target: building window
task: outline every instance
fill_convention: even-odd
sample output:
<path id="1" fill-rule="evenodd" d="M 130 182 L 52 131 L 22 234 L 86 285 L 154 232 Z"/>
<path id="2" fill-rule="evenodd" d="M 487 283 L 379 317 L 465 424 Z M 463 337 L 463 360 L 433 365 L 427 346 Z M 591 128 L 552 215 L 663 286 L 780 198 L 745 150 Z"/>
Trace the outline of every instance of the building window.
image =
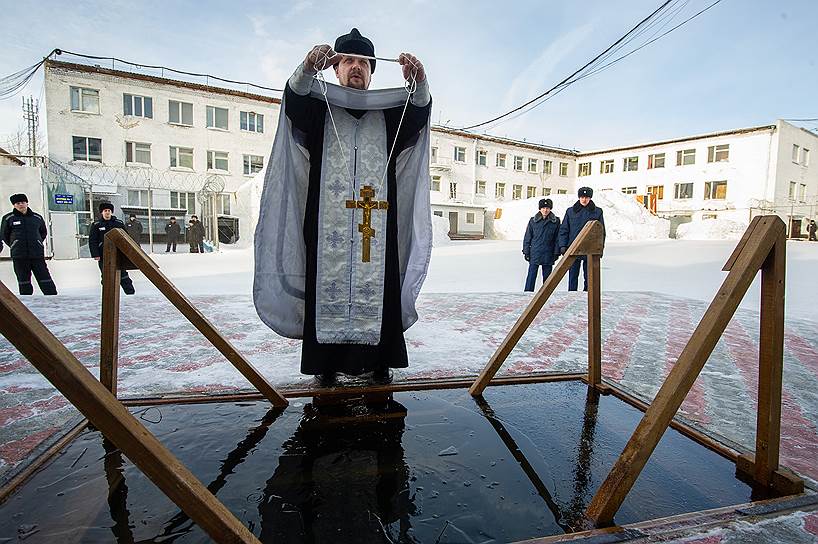
<path id="1" fill-rule="evenodd" d="M 228 130 L 228 111 L 226 108 L 222 108 L 211 106 L 206 106 L 206 128 L 216 128 L 224 130 Z"/>
<path id="2" fill-rule="evenodd" d="M 552 173 L 552 161 L 550 160 L 543 160 L 543 173 L 547 175 L 551 175 Z"/>
<path id="3" fill-rule="evenodd" d="M 169 123 L 188 126 L 193 126 L 193 104 L 171 100 L 169 102 Z"/>
<path id="4" fill-rule="evenodd" d="M 438 148 L 436 147 L 431 147 L 431 151 L 430 162 L 433 164 L 437 163 L 438 153 Z"/>
<path id="5" fill-rule="evenodd" d="M 536 197 L 536 190 L 537 188 L 533 186 L 529 186 L 526 188 L 526 192 L 527 198 L 532 198 Z"/>
<path id="6" fill-rule="evenodd" d="M 240 130 L 260 133 L 264 133 L 264 115 L 253 112 L 240 111 Z"/>
<path id="7" fill-rule="evenodd" d="M 647 169 L 664 168 L 665 166 L 665 153 L 659 153 L 655 154 L 648 154 L 648 162 Z"/>
<path id="8" fill-rule="evenodd" d="M 725 199 L 726 195 L 727 181 L 710 181 L 705 183 L 705 188 L 704 199 Z"/>
<path id="9" fill-rule="evenodd" d="M 476 164 L 479 166 L 487 166 L 487 151 L 485 150 L 478 150 L 476 154 Z"/>
<path id="10" fill-rule="evenodd" d="M 152 98 L 148 97 L 128 94 L 123 94 L 123 114 L 136 117 L 153 118 L 152 103 Z"/>
<path id="11" fill-rule="evenodd" d="M 243 155 L 243 171 L 244 175 L 250 175 L 254 174 L 263 170 L 263 163 L 264 159 L 263 156 L 251 155 Z"/>
<path id="12" fill-rule="evenodd" d="M 135 163 L 147 165 L 151 165 L 151 147 L 149 143 L 126 142 L 126 163 Z"/>
<path id="13" fill-rule="evenodd" d="M 186 148 L 170 146 L 170 166 L 173 167 L 193 169 L 193 148 Z"/>
<path id="14" fill-rule="evenodd" d="M 231 202 L 229 193 L 224 193 L 217 195 L 217 214 L 222 215 L 230 215 L 231 211 Z"/>
<path id="15" fill-rule="evenodd" d="M 523 162 L 524 160 L 522 156 L 514 156 L 513 159 L 513 169 L 516 171 L 523 171 Z"/>
<path id="16" fill-rule="evenodd" d="M 629 186 L 631 187 L 624 187 L 620 190 L 624 194 L 635 195 L 637 192 L 637 187 L 633 186 Z"/>
<path id="17" fill-rule="evenodd" d="M 792 162 L 794 163 L 798 163 L 799 161 L 799 149 L 800 149 L 799 145 L 795 144 L 793 144 L 792 151 Z"/>
<path id="18" fill-rule="evenodd" d="M 528 161 L 528 172 L 531 173 L 537 173 L 538 160 L 533 158 L 529 158 Z"/>
<path id="19" fill-rule="evenodd" d="M 506 168 L 506 163 L 507 155 L 504 153 L 497 153 L 496 156 L 496 166 L 500 168 Z"/>
<path id="20" fill-rule="evenodd" d="M 457 183 L 455 182 L 450 182 L 449 185 L 449 198 L 452 199 L 457 199 Z"/>
<path id="21" fill-rule="evenodd" d="M 474 224 L 475 222 L 475 213 L 473 212 L 467 212 L 466 215 L 466 223 L 469 224 Z"/>
<path id="22" fill-rule="evenodd" d="M 688 149 L 684 150 L 677 151 L 677 166 L 690 165 L 695 164 L 695 149 Z"/>
<path id="23" fill-rule="evenodd" d="M 102 140 L 98 138 L 78 137 L 73 135 L 73 160 L 78 161 L 86 161 L 102 163 Z"/>
<path id="24" fill-rule="evenodd" d="M 454 158 L 453 156 L 455 162 L 466 163 L 466 147 L 455 146 L 454 149 Z"/>
<path id="25" fill-rule="evenodd" d="M 693 197 L 693 183 L 676 183 L 675 186 L 674 199 L 689 199 Z"/>
<path id="26" fill-rule="evenodd" d="M 724 162 L 729 160 L 729 144 L 722 144 L 724 145 L 708 146 L 708 163 L 719 162 Z"/>
<path id="27" fill-rule="evenodd" d="M 148 207 L 149 205 L 149 194 L 148 190 L 140 189 L 127 189 L 127 201 L 129 206 Z"/>
<path id="28" fill-rule="evenodd" d="M 70 87 L 71 111 L 98 114 L 100 113 L 99 104 L 99 91 L 94 89 L 75 87 Z"/>
<path id="29" fill-rule="evenodd" d="M 802 148 L 801 153 L 801 164 L 805 167 L 809 165 L 809 149 L 805 148 Z"/>
<path id="30" fill-rule="evenodd" d="M 513 185 L 512 198 L 514 200 L 521 199 L 522 197 L 522 185 L 516 184 Z"/>
<path id="31" fill-rule="evenodd" d="M 549 196 L 551 193 L 551 188 L 547 187 L 544 187 L 542 190 L 542 196 Z"/>
<path id="32" fill-rule="evenodd" d="M 790 183 L 789 181 L 788 199 L 790 200 L 794 200 L 796 195 L 797 183 L 793 181 L 791 181 Z"/>
<path id="33" fill-rule="evenodd" d="M 434 210 L 433 215 L 440 217 L 443 217 L 443 212 L 441 211 L 435 211 Z"/>
<path id="34" fill-rule="evenodd" d="M 655 194 L 657 199 L 664 199 L 664 185 L 659 185 L 657 186 L 647 186 L 647 194 Z"/>
<path id="35" fill-rule="evenodd" d="M 623 159 L 623 171 L 627 172 L 630 171 L 638 171 L 638 156 L 634 156 L 632 157 L 627 157 Z"/>
<path id="36" fill-rule="evenodd" d="M 578 176 L 580 177 L 587 176 L 591 174 L 591 162 L 587 162 L 583 163 L 580 163 L 578 167 Z"/>
<path id="37" fill-rule="evenodd" d="M 614 160 L 604 160 L 600 162 L 600 174 L 606 174 L 614 172 Z"/>
<path id="38" fill-rule="evenodd" d="M 708 214 L 702 214 L 701 219 L 704 220 L 713 219 L 717 219 L 717 214 L 713 214 L 712 213 Z"/>
<path id="39" fill-rule="evenodd" d="M 568 175 L 568 163 L 566 162 L 560 162 L 559 165 L 559 175 L 563 177 L 567 177 Z"/>
<path id="40" fill-rule="evenodd" d="M 800 184 L 799 187 L 799 196 L 798 200 L 803 203 L 807 202 L 806 201 L 806 184 Z"/>
<path id="41" fill-rule="evenodd" d="M 170 191 L 170 207 L 176 209 L 185 209 L 186 213 L 195 214 L 195 192 L 184 192 Z"/>
<path id="42" fill-rule="evenodd" d="M 568 193 L 567 189 L 558 189 L 557 192 L 558 195 L 563 195 Z"/>
<path id="43" fill-rule="evenodd" d="M 228 152 L 211 151 L 207 151 L 207 170 L 214 170 L 226 172 L 229 170 L 228 165 Z"/>
<path id="44" fill-rule="evenodd" d="M 481 180 L 477 180 L 475 183 L 475 194 L 480 195 L 485 195 L 486 193 L 486 181 Z"/>
<path id="45" fill-rule="evenodd" d="M 431 179 L 431 190 L 434 191 L 440 191 L 440 185 L 441 177 L 439 176 L 432 176 Z"/>
<path id="46" fill-rule="evenodd" d="M 498 199 L 504 199 L 505 197 L 505 188 L 506 184 L 504 183 L 497 183 L 495 189 L 495 198 Z"/>

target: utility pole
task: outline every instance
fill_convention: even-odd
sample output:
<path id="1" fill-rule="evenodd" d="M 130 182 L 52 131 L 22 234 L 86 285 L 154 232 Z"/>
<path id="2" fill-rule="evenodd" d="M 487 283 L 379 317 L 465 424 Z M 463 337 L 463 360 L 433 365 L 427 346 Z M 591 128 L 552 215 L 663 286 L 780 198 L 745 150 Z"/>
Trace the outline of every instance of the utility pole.
<path id="1" fill-rule="evenodd" d="M 36 157 L 37 153 L 37 131 L 39 126 L 38 101 L 31 96 L 27 98 L 23 96 L 23 117 L 26 122 L 28 142 L 28 154 L 32 161 L 32 165 L 36 166 L 37 161 Z"/>

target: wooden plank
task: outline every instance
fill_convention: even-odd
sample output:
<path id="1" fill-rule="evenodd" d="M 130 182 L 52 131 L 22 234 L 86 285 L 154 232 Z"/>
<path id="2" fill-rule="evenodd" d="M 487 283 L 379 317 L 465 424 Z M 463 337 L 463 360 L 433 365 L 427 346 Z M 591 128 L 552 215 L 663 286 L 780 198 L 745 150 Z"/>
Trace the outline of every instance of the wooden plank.
<path id="1" fill-rule="evenodd" d="M 0 332 L 98 429 L 111 441 L 176 504 L 217 543 L 258 543 L 257 539 L 222 503 L 218 501 L 186 467 L 174 456 L 98 381 L 88 371 L 58 339 L 0 282 L 0 310 L 5 314 L 0 323 Z"/>
<path id="2" fill-rule="evenodd" d="M 755 481 L 762 485 L 770 485 L 773 474 L 779 467 L 779 459 L 784 333 L 784 311 L 786 255 L 786 239 L 783 231 L 762 267 L 761 280 L 760 332 L 759 351 L 759 372 L 757 416 Z"/>
<path id="3" fill-rule="evenodd" d="M 601 361 L 601 270 L 599 255 L 589 255 L 587 264 L 588 268 L 588 383 L 594 387 L 600 384 L 602 376 Z"/>
<path id="4" fill-rule="evenodd" d="M 589 221 L 582 229 L 572 245 L 566 250 L 566 255 L 578 256 L 587 255 L 602 255 L 604 247 L 604 229 L 601 223 L 597 221 Z"/>
<path id="5" fill-rule="evenodd" d="M 755 230 L 762 216 L 757 216 L 752 219 L 748 227 L 740 240 L 734 249 L 728 260 L 722 269 L 722 271 L 729 272 L 738 257 L 744 248 L 753 231 Z"/>
<path id="6" fill-rule="evenodd" d="M 786 468 L 779 466 L 769 477 L 769 482 L 768 486 L 778 493 L 785 495 L 793 495 L 803 493 L 805 485 L 804 480 L 793 472 Z M 751 483 L 756 482 L 755 472 L 757 464 L 757 458 L 752 454 L 741 454 L 736 461 L 736 471 L 738 477 Z"/>
<path id="7" fill-rule="evenodd" d="M 119 252 L 113 242 L 106 236 L 103 240 L 102 301 L 101 316 L 100 355 L 100 381 L 115 397 L 117 394 L 118 357 L 120 294 Z"/>
<path id="8" fill-rule="evenodd" d="M 262 376 L 258 372 L 249 361 L 245 359 L 227 339 L 223 337 L 207 318 L 181 293 L 159 269 L 158 267 L 130 237 L 119 229 L 115 229 L 106 235 L 106 240 L 111 239 L 116 246 L 159 290 L 190 322 L 194 327 L 202 333 L 225 358 L 235 366 L 243 376 L 267 398 L 274 406 L 283 407 L 287 406 L 288 401 L 276 391 L 274 387 Z"/>
<path id="9" fill-rule="evenodd" d="M 777 216 L 766 216 L 761 218 L 703 317 L 653 401 L 607 477 L 588 506 L 587 515 L 598 526 L 611 524 L 615 515 L 693 384 L 754 278 L 784 228 L 783 222 Z"/>

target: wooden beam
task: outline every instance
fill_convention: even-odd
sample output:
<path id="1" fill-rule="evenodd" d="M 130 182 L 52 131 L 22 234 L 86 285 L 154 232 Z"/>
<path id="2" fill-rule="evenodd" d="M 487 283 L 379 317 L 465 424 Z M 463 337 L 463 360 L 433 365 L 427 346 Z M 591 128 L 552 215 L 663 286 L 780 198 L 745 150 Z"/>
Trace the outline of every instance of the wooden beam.
<path id="1" fill-rule="evenodd" d="M 589 251 L 589 254 L 601 254 L 603 242 L 603 229 L 600 223 L 596 221 L 591 221 L 585 225 L 567 251 L 513 326 L 471 387 L 469 393 L 474 396 L 481 395 L 536 316 L 570 268 L 577 256 Z"/>
<path id="2" fill-rule="evenodd" d="M 170 281 L 159 269 L 158 267 L 130 237 L 119 229 L 115 229 L 107 234 L 105 240 L 111 240 L 126 258 L 130 260 L 191 323 L 196 329 L 200 331 L 227 360 L 232 363 L 249 382 L 261 392 L 263 396 L 275 406 L 286 407 L 289 402 L 275 390 L 275 389 L 231 343 L 219 333 L 213 325 Z"/>
<path id="3" fill-rule="evenodd" d="M 588 285 L 588 383 L 593 387 L 599 386 L 602 378 L 601 361 L 601 289 L 600 282 L 601 276 L 600 255 L 593 254 L 587 257 Z"/>
<path id="4" fill-rule="evenodd" d="M 776 216 L 765 216 L 760 219 L 734 263 L 728 275 L 653 401 L 607 477 L 588 506 L 587 515 L 597 526 L 610 525 L 615 515 L 696 379 L 758 271 L 764 263 L 773 246 L 784 231 L 784 223 Z"/>
<path id="5" fill-rule="evenodd" d="M 0 282 L 0 309 L 4 316 L 0 323 L 0 332 L 98 429 L 111 441 L 176 504 L 217 543 L 257 543 L 255 536 L 174 456 L 98 381 L 88 371 L 60 341 Z"/>
<path id="6" fill-rule="evenodd" d="M 762 216 L 756 216 L 752 220 L 747 228 L 722 269 L 722 271 L 729 272 L 738 257 L 741 253 L 752 233 L 755 229 Z"/>
<path id="7" fill-rule="evenodd" d="M 118 356 L 119 328 L 120 290 L 119 252 L 113 242 L 106 236 L 103 241 L 102 299 L 101 316 L 100 357 L 100 381 L 115 397 L 117 394 Z"/>

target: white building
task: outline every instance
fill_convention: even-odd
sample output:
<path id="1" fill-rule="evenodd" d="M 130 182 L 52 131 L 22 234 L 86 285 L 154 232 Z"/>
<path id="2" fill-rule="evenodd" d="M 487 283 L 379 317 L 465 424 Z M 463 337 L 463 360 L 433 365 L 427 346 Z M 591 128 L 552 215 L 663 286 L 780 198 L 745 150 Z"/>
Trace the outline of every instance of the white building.
<path id="1" fill-rule="evenodd" d="M 818 136 L 780 120 L 776 124 L 701 135 L 577 154 L 577 186 L 586 185 L 598 190 L 615 190 L 640 197 L 660 215 L 672 219 L 672 232 L 679 223 L 710 218 L 724 218 L 746 223 L 755 214 L 776 212 L 791 226 L 792 236 L 798 236 L 802 228 L 802 220 L 815 217 L 818 188 L 818 169 L 810 163 L 810 153 L 818 147 Z"/>

